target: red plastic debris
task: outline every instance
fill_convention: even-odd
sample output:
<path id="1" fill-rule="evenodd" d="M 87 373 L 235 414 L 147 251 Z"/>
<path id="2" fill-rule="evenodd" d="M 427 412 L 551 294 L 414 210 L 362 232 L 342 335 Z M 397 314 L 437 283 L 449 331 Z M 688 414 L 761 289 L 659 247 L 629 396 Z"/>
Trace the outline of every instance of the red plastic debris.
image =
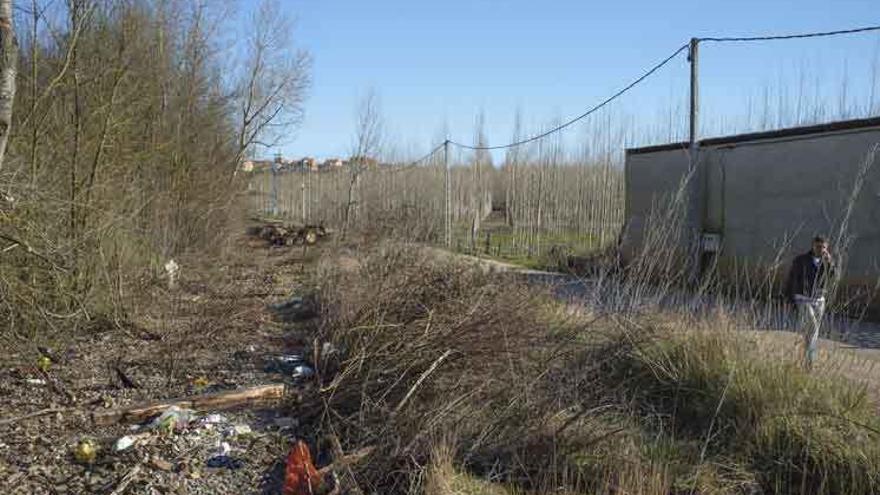
<path id="1" fill-rule="evenodd" d="M 313 463 L 309 449 L 305 442 L 298 440 L 294 445 L 288 455 L 287 460 L 283 490 L 283 495 L 315 495 L 323 491 L 323 480 Z"/>

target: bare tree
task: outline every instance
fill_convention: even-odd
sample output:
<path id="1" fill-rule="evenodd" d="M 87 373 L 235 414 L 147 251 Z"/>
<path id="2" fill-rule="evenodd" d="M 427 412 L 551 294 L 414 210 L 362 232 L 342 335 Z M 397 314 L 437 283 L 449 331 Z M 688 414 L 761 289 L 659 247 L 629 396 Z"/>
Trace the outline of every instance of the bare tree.
<path id="1" fill-rule="evenodd" d="M 282 12 L 276 0 L 264 0 L 254 15 L 247 37 L 248 43 L 244 67 L 237 89 L 239 104 L 238 140 L 238 162 L 255 144 L 271 147 L 287 136 L 290 130 L 301 123 L 304 113 L 304 104 L 311 81 L 310 73 L 311 57 L 306 51 L 292 49 L 291 22 Z"/>
<path id="2" fill-rule="evenodd" d="M 384 129 L 383 120 L 381 114 L 379 97 L 375 89 L 370 89 L 362 98 L 359 104 L 356 116 L 355 138 L 352 147 L 352 155 L 348 163 L 349 178 L 347 199 L 344 216 L 342 237 L 344 237 L 349 228 L 355 209 L 358 205 L 358 187 L 361 175 L 374 163 L 381 149 Z"/>
<path id="3" fill-rule="evenodd" d="M 12 0 L 0 0 L 0 169 L 2 169 L 7 143 L 11 129 L 14 98 L 16 90 L 16 85 L 18 54 L 18 47 L 12 20 L 13 10 Z"/>

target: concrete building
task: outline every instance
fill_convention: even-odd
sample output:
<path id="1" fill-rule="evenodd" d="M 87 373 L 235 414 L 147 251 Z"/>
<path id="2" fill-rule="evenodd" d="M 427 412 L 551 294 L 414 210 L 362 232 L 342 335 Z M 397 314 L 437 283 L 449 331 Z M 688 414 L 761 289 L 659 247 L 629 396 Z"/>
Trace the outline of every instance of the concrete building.
<path id="1" fill-rule="evenodd" d="M 729 273 L 747 267 L 773 270 L 778 274 L 787 269 L 792 256 L 807 250 L 814 235 L 821 234 L 834 238 L 846 223 L 845 236 L 849 241 L 842 273 L 844 283 L 871 286 L 880 278 L 880 152 L 872 165 L 867 162 L 880 142 L 880 117 L 708 139 L 700 142 L 698 181 L 702 182 L 699 201 L 703 231 L 716 253 L 719 270 Z M 626 150 L 626 222 L 621 239 L 621 254 L 625 260 L 631 260 L 643 245 L 653 216 L 669 208 L 669 199 L 679 190 L 688 169 L 687 142 Z M 863 181 L 858 194 L 853 196 L 861 176 Z"/>

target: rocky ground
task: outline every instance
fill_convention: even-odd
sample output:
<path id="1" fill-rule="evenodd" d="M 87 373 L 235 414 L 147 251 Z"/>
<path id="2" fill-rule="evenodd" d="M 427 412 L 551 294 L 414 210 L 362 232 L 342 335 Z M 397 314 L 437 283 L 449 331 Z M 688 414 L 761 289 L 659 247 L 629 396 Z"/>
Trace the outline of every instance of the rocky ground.
<path id="1" fill-rule="evenodd" d="M 306 386 L 288 373 L 270 365 L 278 356 L 301 349 L 305 332 L 303 323 L 282 323 L 270 307 L 297 294 L 321 247 L 269 247 L 256 240 L 241 238 L 237 254 L 224 261 L 191 259 L 178 260 L 181 267 L 179 286 L 172 290 L 155 283 L 144 299 L 143 310 L 120 321 L 97 320 L 71 337 L 58 338 L 53 348 L 2 353 L 0 367 L 0 494 L 106 493 L 150 494 L 169 493 L 210 494 L 280 493 L 284 458 L 300 427 L 290 398 L 275 404 L 220 412 L 218 417 L 200 413 L 184 430 L 167 432 L 122 423 L 96 427 L 91 416 L 92 412 L 149 401 L 236 389 L 260 384 L 285 383 L 293 392 Z M 79 462 L 74 452 L 85 442 L 98 446 L 94 460 Z M 126 434 L 140 441 L 118 453 L 114 443 Z M 41 353 L 49 354 L 50 362 L 40 360 Z M 32 412 L 40 416 L 21 419 Z"/>

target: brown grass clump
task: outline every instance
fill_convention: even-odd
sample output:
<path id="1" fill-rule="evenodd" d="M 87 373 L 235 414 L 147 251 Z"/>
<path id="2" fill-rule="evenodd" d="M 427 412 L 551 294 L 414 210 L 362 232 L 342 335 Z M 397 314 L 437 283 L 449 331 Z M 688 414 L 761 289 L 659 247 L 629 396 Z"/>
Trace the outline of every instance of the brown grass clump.
<path id="1" fill-rule="evenodd" d="M 511 275 L 486 273 L 478 267 L 449 260 L 428 259 L 419 251 L 385 246 L 365 256 L 356 270 L 324 269 L 319 275 L 319 297 L 325 318 L 318 337 L 339 351 L 335 360 L 324 360 L 320 368 L 326 410 L 324 426 L 355 446 L 380 445 L 379 451 L 361 471 L 366 483 L 384 493 L 406 492 L 412 482 L 410 473 L 421 470 L 430 460 L 435 437 L 453 432 L 459 439 L 455 457 L 477 472 L 500 468 L 495 477 L 527 484 L 532 473 L 551 462 L 555 431 L 563 427 L 550 420 L 559 410 L 559 401 L 580 402 L 591 396 L 588 382 L 595 366 L 580 358 L 589 347 L 575 337 L 571 318 L 561 313 L 545 291 L 531 288 Z"/>
<path id="2" fill-rule="evenodd" d="M 866 389 L 838 376 L 806 372 L 796 359 L 767 359 L 767 354 L 747 332 L 727 332 L 713 328 L 686 327 L 680 324 L 643 328 L 645 335 L 604 375 L 607 387 L 620 387 L 622 393 L 641 417 L 653 418 L 676 438 L 697 440 L 696 464 L 723 463 L 752 473 L 764 490 L 771 493 L 876 493 L 880 488 L 880 422 L 874 401 L 869 400 Z"/>

